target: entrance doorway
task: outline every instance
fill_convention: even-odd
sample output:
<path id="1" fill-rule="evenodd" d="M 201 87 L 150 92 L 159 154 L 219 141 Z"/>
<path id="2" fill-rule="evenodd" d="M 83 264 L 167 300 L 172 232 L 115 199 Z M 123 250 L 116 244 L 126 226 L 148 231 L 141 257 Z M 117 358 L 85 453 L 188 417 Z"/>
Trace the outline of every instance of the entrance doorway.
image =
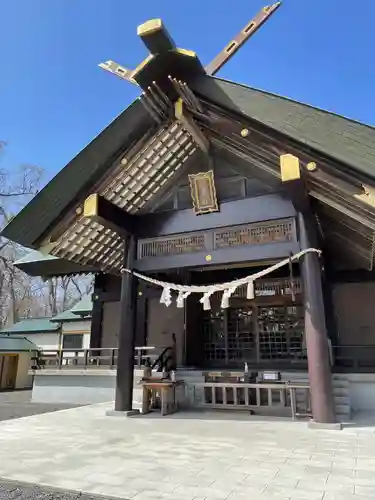
<path id="1" fill-rule="evenodd" d="M 274 366 L 300 363 L 305 364 L 306 356 L 304 337 L 304 307 L 300 304 L 258 304 L 254 301 L 239 302 L 232 300 L 233 304 L 227 309 L 221 309 L 219 304 L 211 310 L 202 312 L 202 316 L 200 324 L 200 333 L 203 343 L 203 358 L 205 366 L 214 366 L 243 367 L 245 362 L 251 365 Z"/>

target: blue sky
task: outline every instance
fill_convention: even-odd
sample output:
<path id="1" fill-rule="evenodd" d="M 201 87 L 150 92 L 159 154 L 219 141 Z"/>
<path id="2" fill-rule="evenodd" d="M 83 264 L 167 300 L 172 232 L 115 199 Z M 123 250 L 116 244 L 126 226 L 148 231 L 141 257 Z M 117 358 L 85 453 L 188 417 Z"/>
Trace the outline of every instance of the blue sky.
<path id="1" fill-rule="evenodd" d="M 203 63 L 208 63 L 260 8 L 267 4 L 267 0 L 193 0 L 177 2 L 170 0 L 145 0 L 136 2 L 123 0 L 2 0 L 0 43 L 2 57 L 0 77 L 0 138 L 9 143 L 3 164 L 14 168 L 17 164 L 34 164 L 45 168 L 47 180 L 54 175 L 137 96 L 138 89 L 98 68 L 97 63 L 110 59 L 134 68 L 148 53 L 136 34 L 136 26 L 153 17 L 161 17 L 179 47 L 196 50 Z M 321 107 L 375 126 L 375 76 L 373 27 L 375 16 L 375 0 L 284 0 L 283 5 L 273 17 L 217 75 Z"/>

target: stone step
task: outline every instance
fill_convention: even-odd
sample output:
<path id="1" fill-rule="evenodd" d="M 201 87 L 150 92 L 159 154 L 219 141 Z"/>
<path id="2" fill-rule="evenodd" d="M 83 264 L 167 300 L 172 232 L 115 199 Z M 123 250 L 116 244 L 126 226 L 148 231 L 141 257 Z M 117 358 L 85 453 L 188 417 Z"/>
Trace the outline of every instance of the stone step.
<path id="1" fill-rule="evenodd" d="M 333 376 L 332 378 L 332 382 L 335 383 L 349 383 L 348 379 L 343 377 L 339 377 L 339 378 Z"/>
<path id="2" fill-rule="evenodd" d="M 335 411 L 337 415 L 350 415 L 351 409 L 350 410 L 350 405 L 346 404 L 338 404 L 340 405 L 335 405 Z"/>
<path id="3" fill-rule="evenodd" d="M 350 401 L 349 396 L 336 396 L 335 395 L 334 400 L 335 405 L 350 405 Z"/>
<path id="4" fill-rule="evenodd" d="M 338 398 L 345 398 L 349 401 L 350 400 L 350 396 L 348 392 L 344 389 L 333 390 L 333 395 L 335 400 Z"/>
<path id="5" fill-rule="evenodd" d="M 349 390 L 349 383 L 341 382 L 342 381 L 335 383 L 335 381 L 332 385 L 333 389 L 344 389 Z"/>

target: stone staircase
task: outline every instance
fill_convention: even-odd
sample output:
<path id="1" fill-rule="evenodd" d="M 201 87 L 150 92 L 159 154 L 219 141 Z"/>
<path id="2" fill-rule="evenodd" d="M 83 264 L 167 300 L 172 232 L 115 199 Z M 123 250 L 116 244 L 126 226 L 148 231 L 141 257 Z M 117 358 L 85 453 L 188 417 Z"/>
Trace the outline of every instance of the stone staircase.
<path id="1" fill-rule="evenodd" d="M 349 382 L 347 376 L 344 374 L 333 374 L 332 377 L 333 391 L 335 406 L 336 416 L 339 422 L 346 422 L 351 420 L 350 394 L 349 389 Z"/>
<path id="2" fill-rule="evenodd" d="M 185 384 L 184 393 L 184 397 L 179 400 L 184 402 L 180 405 L 184 408 L 190 408 L 194 406 L 198 403 L 204 400 L 203 388 L 199 389 L 196 388 L 194 393 L 194 385 L 198 383 L 204 383 L 205 379 L 201 370 L 187 369 L 181 368 L 183 369 L 177 369 L 176 374 L 176 380 L 184 380 Z"/>

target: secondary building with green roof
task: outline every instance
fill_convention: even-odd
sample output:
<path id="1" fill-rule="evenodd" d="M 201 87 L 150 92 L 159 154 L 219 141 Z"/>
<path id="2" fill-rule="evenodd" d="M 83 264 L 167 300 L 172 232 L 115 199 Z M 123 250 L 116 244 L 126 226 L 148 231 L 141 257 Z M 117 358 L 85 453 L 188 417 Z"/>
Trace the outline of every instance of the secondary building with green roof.
<path id="1" fill-rule="evenodd" d="M 1 330 L 0 334 L 7 334 L 10 338 L 21 335 L 36 345 L 40 349 L 46 351 L 54 351 L 60 348 L 88 348 L 90 344 L 91 318 L 92 304 L 91 297 L 88 296 L 79 301 L 74 307 L 53 317 L 47 318 L 37 318 L 25 319 Z"/>
<path id="2" fill-rule="evenodd" d="M 375 319 L 374 312 L 375 274 L 375 128 L 315 107 L 281 96 L 215 77 L 211 66 L 205 68 L 196 53 L 178 48 L 159 19 L 140 26 L 137 32 L 151 53 L 133 72 L 109 60 L 102 67 L 141 88 L 142 94 L 57 174 L 7 226 L 1 235 L 45 256 L 19 265 L 43 276 L 95 272 L 95 283 L 90 344 L 92 348 L 118 348 L 115 410 L 132 410 L 134 346 L 170 346 L 181 369 L 187 386 L 207 384 L 204 395 L 206 407 L 223 408 L 240 407 L 257 411 L 262 403 L 244 387 L 240 398 L 231 383 L 242 383 L 244 375 L 258 382 L 271 373 L 282 384 L 304 382 L 309 388 L 311 407 L 307 409 L 318 423 L 330 423 L 349 418 L 352 410 L 375 409 Z M 217 70 L 259 25 L 258 17 L 212 63 Z M 213 381 L 226 383 L 229 392 L 211 391 Z M 286 265 L 267 275 L 270 267 L 285 260 Z M 262 22 L 276 6 L 270 6 L 259 15 Z M 223 290 L 206 287 L 228 282 L 223 298 Z M 232 282 L 243 277 L 246 287 Z"/>
<path id="3" fill-rule="evenodd" d="M 33 378 L 29 371 L 32 365 L 33 359 L 37 355 L 38 347 L 32 342 L 25 337 L 17 335 L 4 334 L 0 332 L 0 390 L 28 389 L 32 387 Z"/>

